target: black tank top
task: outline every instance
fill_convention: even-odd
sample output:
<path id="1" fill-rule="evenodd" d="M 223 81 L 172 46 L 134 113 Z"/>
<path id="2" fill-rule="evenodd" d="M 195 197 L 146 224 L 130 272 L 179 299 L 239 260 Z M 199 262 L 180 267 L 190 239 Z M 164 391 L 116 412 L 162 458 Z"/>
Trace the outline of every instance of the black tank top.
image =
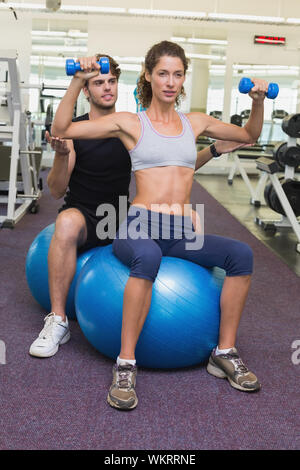
<path id="1" fill-rule="evenodd" d="M 76 154 L 76 160 L 74 168 L 69 181 L 69 190 L 64 198 L 67 205 L 80 204 L 92 209 L 96 208 L 103 203 L 111 203 L 118 207 L 118 198 L 122 195 L 129 196 L 129 186 L 131 175 L 131 163 L 129 153 L 121 141 L 117 138 L 106 138 L 108 139 L 78 140 L 73 140 L 74 149 Z M 87 114 L 74 118 L 73 121 L 89 120 L 88 112 Z"/>

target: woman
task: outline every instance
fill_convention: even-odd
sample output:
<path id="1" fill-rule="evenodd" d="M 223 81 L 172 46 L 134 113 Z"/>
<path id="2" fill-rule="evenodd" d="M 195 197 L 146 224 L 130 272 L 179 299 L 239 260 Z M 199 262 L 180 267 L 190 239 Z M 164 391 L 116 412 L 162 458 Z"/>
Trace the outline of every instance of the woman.
<path id="1" fill-rule="evenodd" d="M 163 255 L 185 258 L 207 267 L 218 266 L 226 270 L 226 274 L 221 295 L 221 320 L 218 346 L 212 353 L 206 370 L 217 377 L 227 378 L 232 386 L 242 391 L 254 391 L 260 389 L 260 385 L 255 375 L 248 370 L 235 349 L 236 333 L 249 288 L 252 269 L 252 250 L 245 244 L 229 238 L 211 235 L 195 234 L 190 215 L 186 215 L 185 209 L 189 204 L 196 159 L 195 139 L 200 135 L 250 144 L 256 142 L 261 132 L 263 121 L 263 103 L 268 86 L 266 81 L 254 79 L 254 86 L 249 94 L 253 101 L 251 114 L 244 128 L 222 122 L 202 113 L 190 113 L 185 115 L 176 111 L 175 106 L 184 92 L 183 85 L 188 64 L 184 51 L 179 45 L 164 40 L 150 49 L 145 60 L 145 71 L 138 82 L 138 90 L 141 103 L 148 110 L 137 115 L 128 112 L 116 113 L 91 121 L 71 122 L 74 104 L 86 80 L 100 71 L 94 58 L 81 58 L 80 62 L 83 72 L 77 72 L 58 108 L 52 127 L 52 135 L 68 139 L 120 138 L 130 153 L 135 174 L 137 191 L 126 221 L 122 224 L 113 244 L 114 252 L 119 259 L 131 267 L 130 276 L 124 292 L 121 349 L 117 362 L 113 369 L 113 382 L 108 394 L 108 403 L 117 409 L 134 409 L 138 402 L 135 390 L 136 377 L 135 348 L 151 303 L 152 287 Z M 163 217 L 169 213 L 172 236 L 166 239 L 160 235 L 165 229 Z M 196 246 L 200 238 L 203 246 L 192 249 L 186 249 L 186 242 L 192 235 Z M 137 216 L 139 221 L 140 239 L 131 234 Z M 154 225 L 156 236 L 151 232 Z"/>

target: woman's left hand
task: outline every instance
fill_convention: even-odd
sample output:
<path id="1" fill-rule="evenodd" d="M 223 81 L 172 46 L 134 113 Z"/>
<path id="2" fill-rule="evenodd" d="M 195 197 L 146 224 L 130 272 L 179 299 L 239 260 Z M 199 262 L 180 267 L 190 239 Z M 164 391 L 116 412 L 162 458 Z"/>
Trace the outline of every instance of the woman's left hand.
<path id="1" fill-rule="evenodd" d="M 228 153 L 234 152 L 234 151 L 245 147 L 249 147 L 253 145 L 254 144 L 238 143 L 240 142 L 230 141 L 226 141 L 218 140 L 214 143 L 217 153 L 227 154 Z"/>
<path id="2" fill-rule="evenodd" d="M 265 98 L 265 94 L 268 90 L 268 86 L 269 86 L 268 82 L 264 80 L 255 78 L 251 78 L 251 80 L 254 84 L 254 86 L 249 93 L 249 96 L 255 101 L 263 101 Z"/>

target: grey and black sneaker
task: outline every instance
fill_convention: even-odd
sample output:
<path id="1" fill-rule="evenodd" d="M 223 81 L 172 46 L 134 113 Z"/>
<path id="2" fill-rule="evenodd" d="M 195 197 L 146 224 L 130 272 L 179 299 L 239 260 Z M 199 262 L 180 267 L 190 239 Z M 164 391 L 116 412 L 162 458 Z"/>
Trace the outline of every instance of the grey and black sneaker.
<path id="1" fill-rule="evenodd" d="M 240 357 L 236 348 L 233 348 L 226 354 L 215 355 L 215 348 L 211 354 L 207 367 L 208 372 L 216 377 L 223 378 L 227 378 L 231 386 L 239 390 L 248 392 L 260 390 L 261 386 L 257 378 L 245 365 Z"/>
<path id="2" fill-rule="evenodd" d="M 128 363 L 119 365 L 116 363 L 113 367 L 113 381 L 108 393 L 107 400 L 111 406 L 119 409 L 128 410 L 134 409 L 137 406 L 138 402 L 137 396 L 135 390 L 137 370 L 137 367 Z"/>

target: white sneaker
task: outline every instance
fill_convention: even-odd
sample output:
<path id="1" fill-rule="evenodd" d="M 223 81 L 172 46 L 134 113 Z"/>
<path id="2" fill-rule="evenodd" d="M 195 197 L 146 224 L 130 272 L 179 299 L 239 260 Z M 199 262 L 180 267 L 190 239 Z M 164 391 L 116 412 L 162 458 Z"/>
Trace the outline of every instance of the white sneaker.
<path id="1" fill-rule="evenodd" d="M 68 319 L 66 319 L 66 322 L 63 322 L 61 316 L 57 315 L 53 312 L 44 317 L 45 324 L 43 329 L 40 333 L 38 337 L 32 344 L 29 351 L 30 355 L 38 357 L 51 357 L 58 351 L 59 345 L 64 344 L 70 339 L 70 332 L 69 328 Z"/>

